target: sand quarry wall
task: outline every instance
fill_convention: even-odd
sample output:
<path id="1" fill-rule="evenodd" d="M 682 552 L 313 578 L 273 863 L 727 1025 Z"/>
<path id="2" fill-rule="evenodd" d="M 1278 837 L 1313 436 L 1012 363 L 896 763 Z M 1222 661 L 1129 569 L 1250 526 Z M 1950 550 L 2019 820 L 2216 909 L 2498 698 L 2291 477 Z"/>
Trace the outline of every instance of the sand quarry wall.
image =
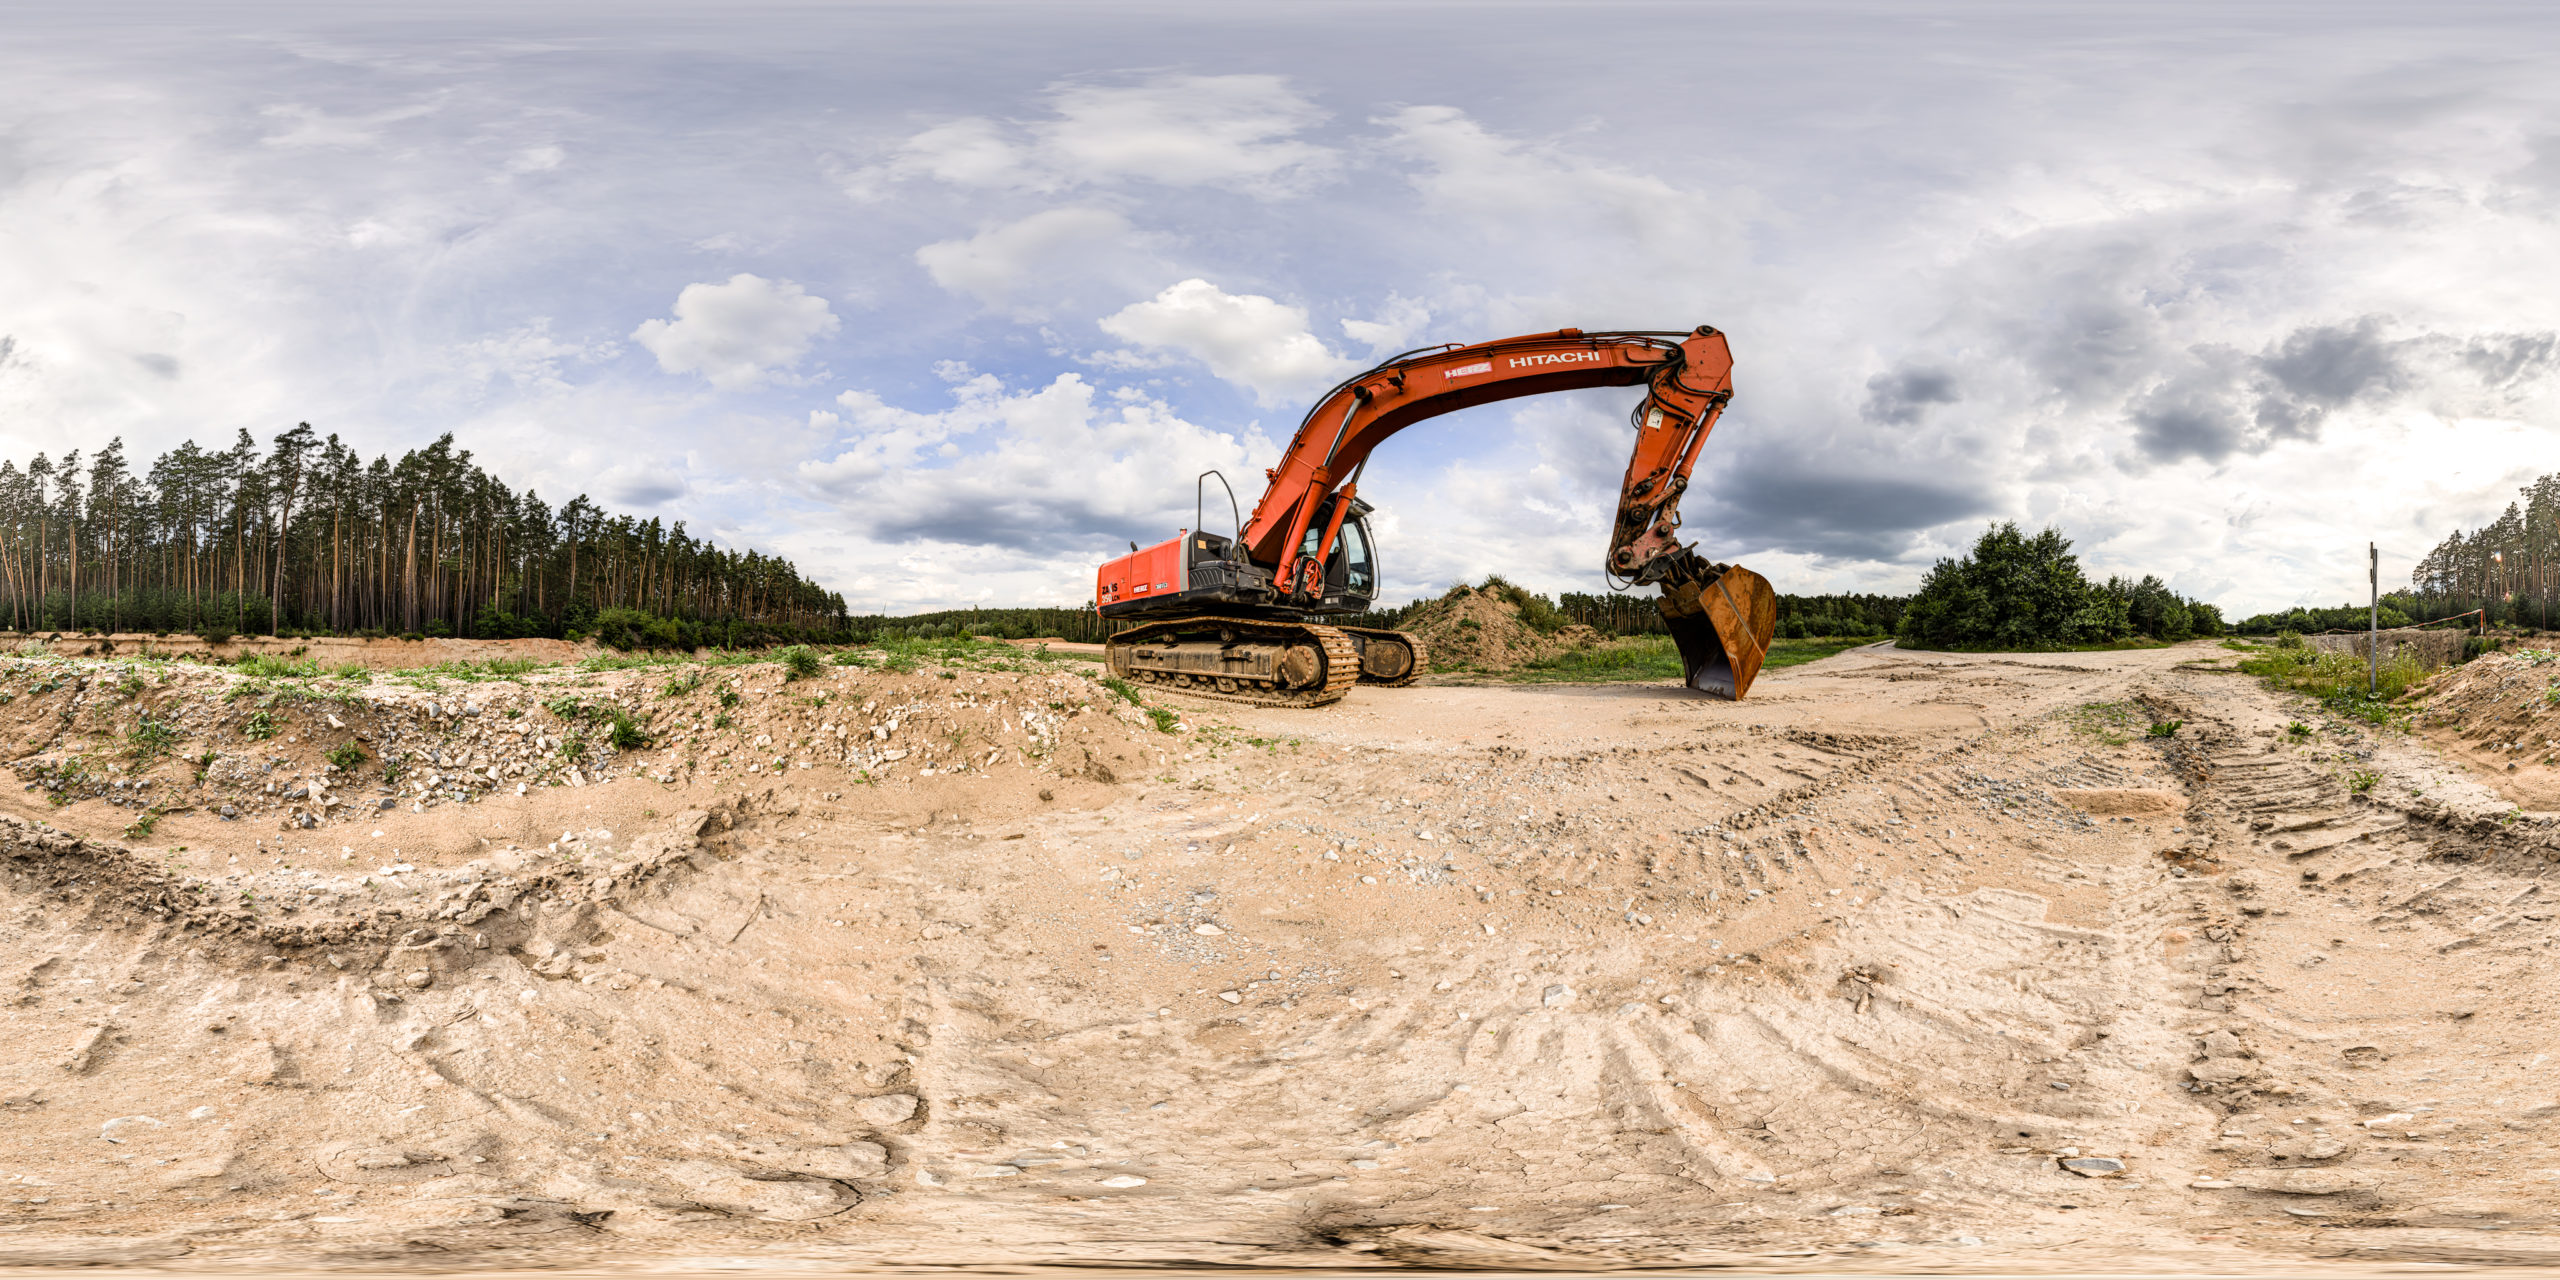
<path id="1" fill-rule="evenodd" d="M 2351 652 L 2363 658 L 2378 638 L 2382 662 L 2394 662 L 2404 653 L 2415 657 L 2421 670 L 2433 671 L 2452 664 L 2460 658 L 2468 633 L 2461 631 L 2398 628 L 2372 633 L 2321 634 L 2304 637 L 2306 643 L 2316 650 L 2328 652 Z"/>
<path id="2" fill-rule="evenodd" d="M 238 636 L 215 645 L 198 636 L 179 634 L 120 633 L 93 635 L 59 632 L 0 632 L 0 650 L 31 656 L 174 659 L 183 657 L 228 663 L 250 654 L 313 660 L 325 666 L 356 664 L 375 670 L 406 670 L 445 664 L 515 658 L 554 663 L 575 663 L 609 652 L 595 643 L 536 638 L 505 640 L 433 638 L 414 641 L 349 637 L 311 638 Z"/>

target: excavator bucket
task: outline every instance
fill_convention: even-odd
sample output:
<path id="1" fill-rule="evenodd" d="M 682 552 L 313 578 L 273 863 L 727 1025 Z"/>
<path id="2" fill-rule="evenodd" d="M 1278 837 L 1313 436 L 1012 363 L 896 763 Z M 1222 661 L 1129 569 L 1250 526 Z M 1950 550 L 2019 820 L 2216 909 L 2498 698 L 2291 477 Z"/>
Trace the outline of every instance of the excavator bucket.
<path id="1" fill-rule="evenodd" d="M 1665 583 L 1659 606 L 1681 655 L 1687 684 L 1692 688 L 1738 701 L 1747 693 L 1766 659 L 1775 624 L 1776 601 L 1768 582 L 1758 574 L 1738 566 L 1726 566 L 1703 582 Z"/>

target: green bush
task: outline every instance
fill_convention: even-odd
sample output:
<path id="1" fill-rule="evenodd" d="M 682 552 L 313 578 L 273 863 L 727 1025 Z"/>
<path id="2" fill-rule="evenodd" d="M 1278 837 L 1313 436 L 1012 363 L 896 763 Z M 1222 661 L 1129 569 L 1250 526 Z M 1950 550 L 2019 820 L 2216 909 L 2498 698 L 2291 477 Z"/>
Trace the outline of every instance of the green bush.
<path id="1" fill-rule="evenodd" d="M 651 737 L 628 712 L 620 708 L 611 710 L 608 739 L 612 746 L 619 750 L 633 750 L 648 745 Z"/>
<path id="2" fill-rule="evenodd" d="M 820 656 L 816 651 L 805 645 L 794 645 L 781 650 L 776 656 L 785 669 L 785 683 L 816 677 L 823 673 L 824 665 Z"/>
<path id="3" fill-rule="evenodd" d="M 325 753 L 325 758 L 330 764 L 343 771 L 353 770 L 365 762 L 368 757 L 361 746 L 352 741 L 331 749 Z"/>
<path id="4" fill-rule="evenodd" d="M 319 664 L 314 660 L 296 661 L 269 655 L 249 654 L 240 657 L 234 665 L 241 673 L 256 678 L 272 679 L 287 678 L 315 678 L 321 674 Z"/>
<path id="5" fill-rule="evenodd" d="M 1987 647 L 2008 650 L 2034 650 L 2091 639 L 2093 629 L 2084 617 L 2092 593 L 2066 538 L 2051 527 L 2030 538 L 2011 521 L 1988 528 L 1965 558 L 1938 561 L 1903 614 L 1902 640 L 1913 647 Z"/>

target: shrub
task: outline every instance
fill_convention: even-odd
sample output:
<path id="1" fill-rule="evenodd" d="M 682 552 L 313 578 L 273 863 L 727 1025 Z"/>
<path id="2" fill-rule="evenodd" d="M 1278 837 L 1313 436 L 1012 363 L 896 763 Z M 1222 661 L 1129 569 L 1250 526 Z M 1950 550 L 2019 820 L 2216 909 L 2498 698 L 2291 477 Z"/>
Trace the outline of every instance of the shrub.
<path id="1" fill-rule="evenodd" d="M 2014 651 L 2045 648 L 2081 640 L 2091 629 L 2082 616 L 2092 593 L 2066 538 L 2051 527 L 2031 537 L 2022 533 L 2014 522 L 2002 522 L 1983 533 L 1968 556 L 1935 564 L 1903 615 L 1902 640 L 1912 647 L 1990 647 Z"/>
<path id="2" fill-rule="evenodd" d="M 2377 772 L 2369 770 L 2356 770 L 2347 775 L 2347 786 L 2352 793 L 2360 795 L 2368 793 L 2378 784 L 2380 777 Z"/>
<path id="3" fill-rule="evenodd" d="M 2183 720 L 2155 721 L 2149 725 L 2148 736 L 2154 738 L 2173 738 L 2183 726 Z"/>
<path id="4" fill-rule="evenodd" d="M 271 711 L 260 710 L 252 713 L 243 724 L 241 732 L 243 736 L 252 740 L 261 741 L 272 739 L 282 727 L 281 722 Z"/>
<path id="5" fill-rule="evenodd" d="M 209 646 L 219 646 L 229 643 L 235 634 L 228 626 L 210 625 L 203 628 L 199 633 L 201 639 Z"/>
<path id="6" fill-rule="evenodd" d="M 820 675 L 824 669 L 822 660 L 816 651 L 804 645 L 794 645 L 780 651 L 776 656 L 784 667 L 786 683 Z"/>
<path id="7" fill-rule="evenodd" d="M 611 713 L 608 741 L 618 750 L 633 750 L 648 745 L 651 737 L 628 712 L 620 708 L 614 708 Z"/>
<path id="8" fill-rule="evenodd" d="M 296 661 L 269 655 L 249 654 L 240 657 L 234 665 L 241 673 L 256 678 L 268 679 L 291 678 L 315 678 L 321 674 L 318 662 L 311 660 Z"/>
<path id="9" fill-rule="evenodd" d="M 343 771 L 350 771 L 358 767 L 366 761 L 367 755 L 361 746 L 353 742 L 347 742 L 326 752 L 325 759 L 336 768 Z"/>

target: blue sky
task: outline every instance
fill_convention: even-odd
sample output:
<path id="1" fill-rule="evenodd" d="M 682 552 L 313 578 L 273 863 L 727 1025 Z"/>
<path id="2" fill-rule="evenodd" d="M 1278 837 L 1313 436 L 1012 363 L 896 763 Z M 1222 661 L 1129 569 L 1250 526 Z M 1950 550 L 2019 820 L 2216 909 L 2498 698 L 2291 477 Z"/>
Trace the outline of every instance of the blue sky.
<path id="1" fill-rule="evenodd" d="M 0 7 L 0 447 L 16 458 L 122 435 L 139 451 L 310 422 L 373 453 L 453 433 L 504 477 L 790 555 L 864 611 L 1086 600 L 1099 558 L 1190 522 L 1192 474 L 1223 467 L 1247 504 L 1311 394 L 1384 351 L 1554 328 L 1724 328 L 1737 351 L 1737 402 L 1702 458 L 1687 525 L 1710 556 L 1746 561 L 1786 590 L 1902 590 L 1995 517 L 2061 525 L 2097 571 L 2159 572 L 2184 591 L 2248 610 L 2357 594 L 2367 538 L 2402 568 L 2455 526 L 2491 519 L 2530 476 L 2560 467 L 2553 371 L 2560 354 L 2560 87 L 2548 73 L 2557 23 L 2534 7 L 1859 5 L 592 5 Z M 1495 406 L 1410 429 L 1370 469 L 1394 600 L 1495 571 L 1544 589 L 1595 590 L 1631 393 L 1592 392 Z"/>

